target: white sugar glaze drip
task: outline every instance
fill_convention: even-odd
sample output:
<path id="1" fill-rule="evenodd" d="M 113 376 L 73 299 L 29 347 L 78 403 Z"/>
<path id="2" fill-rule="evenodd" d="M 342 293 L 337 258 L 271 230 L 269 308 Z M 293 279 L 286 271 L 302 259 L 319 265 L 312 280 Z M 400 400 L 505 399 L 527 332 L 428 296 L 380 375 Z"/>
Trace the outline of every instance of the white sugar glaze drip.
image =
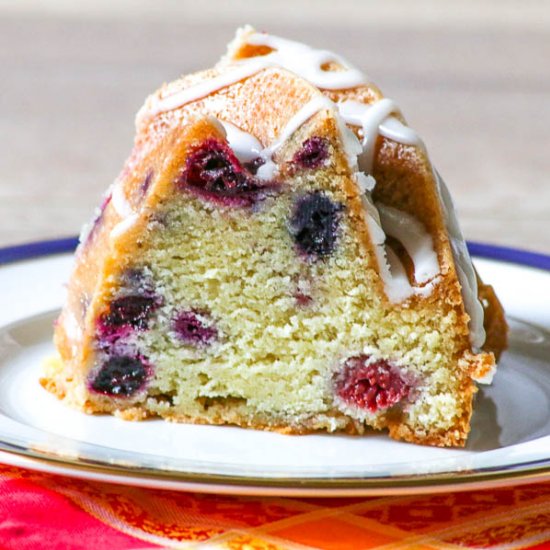
<path id="1" fill-rule="evenodd" d="M 125 218 L 113 227 L 110 233 L 110 239 L 116 239 L 125 233 L 138 221 L 139 217 L 138 213 L 133 213 Z"/>
<path id="2" fill-rule="evenodd" d="M 321 110 L 326 109 L 333 111 L 335 110 L 335 104 L 329 99 L 323 96 L 318 96 L 306 103 L 288 122 L 283 130 L 274 142 L 266 149 L 272 154 L 298 129 L 315 114 Z"/>
<path id="3" fill-rule="evenodd" d="M 384 98 L 370 105 L 351 100 L 344 101 L 337 104 L 341 116 L 347 124 L 361 127 L 363 151 L 359 159 L 359 168 L 367 173 L 371 173 L 376 141 L 379 134 L 400 143 L 407 145 L 420 145 L 421 141 L 415 131 L 403 124 L 391 115 L 399 112 L 399 108 L 392 99 Z"/>
<path id="4" fill-rule="evenodd" d="M 385 292 L 388 298 L 391 302 L 398 303 L 408 298 L 413 294 L 413 290 L 409 282 L 404 269 L 399 260 L 390 248 L 385 246 L 386 235 L 382 228 L 378 211 L 372 202 L 368 194 L 364 194 L 362 198 L 365 217 L 374 248 L 379 268 L 379 273 L 384 285 Z"/>
<path id="5" fill-rule="evenodd" d="M 415 293 L 415 289 L 411 286 L 405 269 L 399 258 L 392 248 L 391 246 L 385 246 L 385 259 L 387 263 L 387 269 L 384 271 L 386 288 L 389 290 L 389 298 L 396 302 L 400 302 L 410 297 Z"/>
<path id="6" fill-rule="evenodd" d="M 155 116 L 161 113 L 173 110 L 181 107 L 186 104 L 202 98 L 251 76 L 268 67 L 265 63 L 256 61 L 254 57 L 250 62 L 218 76 L 196 84 L 165 97 L 153 97 L 140 111 L 137 116 L 138 120 L 147 116 Z"/>
<path id="7" fill-rule="evenodd" d="M 138 120 L 147 115 L 154 116 L 164 112 L 176 109 L 190 102 L 203 98 L 214 92 L 234 84 L 267 68 L 280 67 L 295 73 L 319 88 L 324 89 L 347 89 L 368 83 L 364 74 L 341 57 L 334 53 L 326 50 L 318 50 L 304 44 L 275 36 L 262 33 L 255 33 L 247 37 L 247 43 L 254 45 L 262 45 L 273 48 L 272 52 L 266 55 L 249 58 L 237 61 L 231 70 L 220 75 L 164 97 L 152 98 L 149 105 L 144 106 L 138 115 Z M 334 62 L 340 66 L 342 70 L 332 71 L 323 70 L 323 66 Z"/>
<path id="8" fill-rule="evenodd" d="M 124 193 L 123 186 L 123 182 L 117 179 L 112 186 L 111 203 L 116 211 L 120 217 L 125 218 L 133 214 L 134 212 L 130 204 L 127 200 Z"/>
<path id="9" fill-rule="evenodd" d="M 257 138 L 251 134 L 244 131 L 231 123 L 224 121 L 220 121 L 226 133 L 227 140 L 229 144 L 239 161 L 244 162 L 249 162 L 260 156 L 263 149 L 261 144 Z"/>
<path id="10" fill-rule="evenodd" d="M 257 46 L 266 46 L 273 49 L 271 53 L 253 59 L 262 59 L 267 66 L 278 66 L 295 73 L 319 88 L 332 90 L 352 88 L 367 83 L 366 76 L 342 57 L 327 50 L 318 50 L 302 43 L 263 33 L 255 33 L 247 37 L 246 43 Z M 338 64 L 341 70 L 332 71 L 324 70 L 324 66 L 332 63 Z M 247 59 L 240 62 L 247 63 Z"/>
<path id="11" fill-rule="evenodd" d="M 116 180 L 111 187 L 111 203 L 118 215 L 122 218 L 120 222 L 113 227 L 109 235 L 110 239 L 115 239 L 128 231 L 137 221 L 139 217 L 125 197 L 122 180 Z"/>
<path id="12" fill-rule="evenodd" d="M 384 283 L 386 294 L 391 302 L 400 303 L 414 295 L 425 296 L 430 295 L 434 287 L 439 281 L 439 264 L 433 248 L 432 238 L 425 230 L 421 223 L 407 214 L 396 209 L 379 204 L 375 206 L 366 193 L 363 197 L 364 212 L 375 249 L 381 277 Z M 386 244 L 386 233 L 392 235 L 401 242 L 411 257 L 415 267 L 415 279 L 416 283 L 423 286 L 411 286 L 404 267 L 392 248 Z M 400 224 L 396 222 L 402 215 L 406 221 Z M 414 234 L 408 234 L 409 228 L 413 228 Z"/>
<path id="13" fill-rule="evenodd" d="M 376 206 L 378 209 L 383 230 L 386 234 L 395 238 L 403 245 L 414 264 L 415 271 L 414 276 L 416 283 L 423 284 L 432 279 L 439 274 L 440 270 L 437 255 L 434 250 L 433 240 L 431 236 L 420 222 L 408 213 L 377 202 Z"/>
<path id="14" fill-rule="evenodd" d="M 446 226 L 449 236 L 457 273 L 462 289 L 462 293 L 465 309 L 470 317 L 469 328 L 471 345 L 474 351 L 480 350 L 486 340 L 486 333 L 484 327 L 484 311 L 478 297 L 478 290 L 477 277 L 463 236 L 459 226 L 450 192 L 438 172 L 434 169 L 434 174 L 437 184 L 445 217 Z"/>

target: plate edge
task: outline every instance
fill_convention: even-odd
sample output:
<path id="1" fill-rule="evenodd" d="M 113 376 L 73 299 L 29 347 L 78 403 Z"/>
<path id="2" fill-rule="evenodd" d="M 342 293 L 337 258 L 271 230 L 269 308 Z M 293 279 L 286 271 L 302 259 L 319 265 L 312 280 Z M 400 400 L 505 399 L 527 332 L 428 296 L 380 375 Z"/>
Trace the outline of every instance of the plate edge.
<path id="1" fill-rule="evenodd" d="M 383 490 L 401 489 L 405 491 L 422 487 L 426 489 L 445 486 L 461 487 L 465 490 L 479 483 L 491 483 L 508 480 L 512 483 L 534 477 L 533 483 L 540 477 L 546 478 L 550 469 L 547 461 L 544 465 L 531 469 L 489 472 L 470 472 L 466 475 L 442 479 L 439 473 L 439 479 L 427 479 L 423 476 L 412 480 L 380 480 L 376 483 L 362 481 L 359 486 L 354 486 L 355 478 L 349 486 L 340 478 L 335 484 L 294 487 L 293 490 L 325 490 L 337 492 L 344 490 Z M 79 242 L 77 236 L 57 239 L 36 241 L 13 246 L 0 247 L 0 266 L 43 257 L 65 254 L 74 251 Z M 467 241 L 468 248 L 473 257 L 491 259 L 513 264 L 532 267 L 550 272 L 550 255 L 515 248 L 472 241 Z M 96 465 L 75 464 L 65 460 L 57 460 L 47 457 L 28 454 L 20 450 L 1 448 L 2 453 L 19 456 L 42 463 L 68 467 L 77 470 L 81 468 L 108 475 L 115 475 L 130 479 L 134 477 L 149 477 L 150 472 L 126 472 L 116 469 L 112 470 Z M 261 484 L 257 489 L 261 491 L 270 489 L 289 490 L 288 480 L 282 480 L 282 485 Z M 203 485 L 204 478 L 197 480 L 181 478 L 177 479 L 161 476 L 168 481 Z M 236 489 L 241 486 L 251 488 L 250 480 L 234 480 L 228 485 Z M 217 479 L 210 482 L 214 485 L 229 481 Z"/>

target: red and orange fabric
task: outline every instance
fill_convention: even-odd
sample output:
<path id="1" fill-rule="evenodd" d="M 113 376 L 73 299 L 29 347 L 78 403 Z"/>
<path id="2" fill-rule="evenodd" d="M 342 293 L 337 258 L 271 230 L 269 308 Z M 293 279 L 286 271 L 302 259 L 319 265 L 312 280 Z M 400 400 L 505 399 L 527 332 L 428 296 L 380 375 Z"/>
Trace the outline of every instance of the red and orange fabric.
<path id="1" fill-rule="evenodd" d="M 490 490 L 423 496 L 329 499 L 238 497 L 154 490 L 71 479 L 0 465 L 0 549 L 5 550 L 81 550 L 108 548 L 114 550 L 140 550 L 160 548 L 249 550 L 312 549 L 356 550 L 377 548 L 392 549 L 476 548 L 537 549 L 550 548 L 550 482 Z"/>

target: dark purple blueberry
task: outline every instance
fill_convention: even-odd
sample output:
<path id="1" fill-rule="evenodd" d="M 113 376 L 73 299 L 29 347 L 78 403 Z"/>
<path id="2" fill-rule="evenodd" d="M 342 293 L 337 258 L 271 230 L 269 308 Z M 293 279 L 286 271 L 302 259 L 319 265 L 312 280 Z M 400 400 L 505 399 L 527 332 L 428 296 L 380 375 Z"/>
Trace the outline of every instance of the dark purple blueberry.
<path id="1" fill-rule="evenodd" d="M 231 206 L 246 206 L 254 203 L 263 187 L 241 164 L 230 148 L 221 141 L 210 138 L 194 149 L 187 158 L 185 168 L 177 183 L 180 188 L 187 188 L 210 200 Z"/>
<path id="2" fill-rule="evenodd" d="M 243 163 L 243 165 L 252 175 L 256 175 L 258 171 L 259 168 L 265 164 L 265 159 L 261 157 L 256 157 L 256 158 L 250 161 Z"/>
<path id="3" fill-rule="evenodd" d="M 299 151 L 294 155 L 293 162 L 304 168 L 311 169 L 317 168 L 323 164 L 329 155 L 329 140 L 325 138 L 317 136 L 313 136 L 305 141 Z"/>
<path id="4" fill-rule="evenodd" d="M 100 347 L 104 348 L 117 341 L 125 338 L 131 335 L 133 331 L 138 330 L 138 331 L 147 329 L 149 320 L 154 311 L 158 308 L 161 303 L 161 299 L 157 296 L 149 294 L 131 294 L 115 299 L 110 303 L 106 312 L 100 316 L 97 322 L 97 329 Z"/>
<path id="5" fill-rule="evenodd" d="M 101 367 L 89 385 L 93 391 L 106 395 L 124 397 L 130 396 L 143 387 L 150 373 L 150 368 L 146 363 L 144 358 L 139 356 L 135 357 L 127 355 L 110 357 Z"/>
<path id="6" fill-rule="evenodd" d="M 206 321 L 208 315 L 195 311 L 186 311 L 179 314 L 173 321 L 173 330 L 181 341 L 189 344 L 200 345 L 208 344 L 217 338 L 218 334 L 216 328 Z"/>
<path id="7" fill-rule="evenodd" d="M 300 251 L 310 256 L 319 257 L 331 254 L 335 247 L 340 216 L 343 206 L 339 203 L 333 201 L 326 195 L 320 191 L 316 191 L 302 197 L 296 202 L 290 221 L 289 230 Z"/>
<path id="8" fill-rule="evenodd" d="M 409 396 L 412 388 L 400 373 L 399 369 L 387 361 L 383 360 L 378 360 L 371 362 L 369 356 L 361 355 L 347 360 L 342 370 L 335 376 L 335 389 L 337 394 L 345 403 L 373 413 L 390 408 Z"/>
<path id="9" fill-rule="evenodd" d="M 103 318 L 104 324 L 114 327 L 129 326 L 135 329 L 141 330 L 147 328 L 148 321 L 151 315 L 158 305 L 158 300 L 155 296 L 137 295 L 128 295 L 116 299 L 111 302 L 109 307 L 109 311 Z"/>

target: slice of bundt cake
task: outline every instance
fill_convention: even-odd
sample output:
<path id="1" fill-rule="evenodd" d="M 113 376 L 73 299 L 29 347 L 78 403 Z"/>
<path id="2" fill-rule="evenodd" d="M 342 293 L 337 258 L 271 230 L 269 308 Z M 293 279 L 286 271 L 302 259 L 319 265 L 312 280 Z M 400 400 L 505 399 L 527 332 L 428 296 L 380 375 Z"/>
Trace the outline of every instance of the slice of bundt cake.
<path id="1" fill-rule="evenodd" d="M 476 381 L 489 381 L 507 336 L 502 310 L 490 287 L 479 287 L 445 187 L 431 167 L 421 142 L 399 115 L 397 109 L 344 60 L 330 53 L 246 29 L 240 33 L 217 68 L 186 76 L 151 95 L 138 115 L 136 144 L 122 172 L 107 193 L 92 225 L 82 235 L 65 305 L 56 326 L 55 339 L 60 358 L 49 363 L 42 384 L 70 404 L 89 412 L 108 412 L 133 420 L 155 415 L 178 421 L 246 426 L 296 433 L 318 430 L 364 433 L 367 428 L 388 428 L 392 437 L 425 444 L 463 445 L 468 432 Z"/>

